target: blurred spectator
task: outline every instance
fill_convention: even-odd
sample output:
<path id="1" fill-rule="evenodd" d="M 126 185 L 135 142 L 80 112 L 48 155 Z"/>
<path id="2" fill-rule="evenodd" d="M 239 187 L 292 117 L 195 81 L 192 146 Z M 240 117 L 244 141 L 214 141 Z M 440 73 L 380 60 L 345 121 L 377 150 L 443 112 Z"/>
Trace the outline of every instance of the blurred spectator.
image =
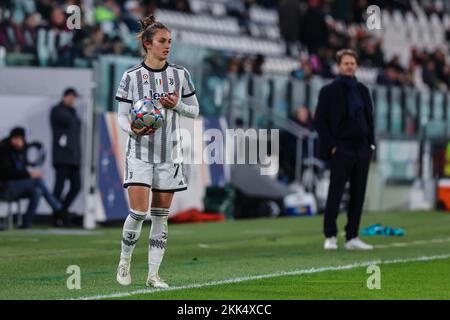
<path id="1" fill-rule="evenodd" d="M 447 92 L 450 88 L 450 65 L 446 64 L 444 67 L 440 76 L 440 78 L 442 86 L 442 90 L 447 90 Z"/>
<path id="2" fill-rule="evenodd" d="M 259 5 L 268 9 L 275 9 L 277 5 L 276 2 L 277 1 L 269 0 L 256 0 L 256 3 Z"/>
<path id="3" fill-rule="evenodd" d="M 406 71 L 402 73 L 399 74 L 399 82 L 400 82 L 402 86 L 413 87 L 414 87 L 415 83 L 414 82 L 414 70 L 412 66 L 410 65 Z"/>
<path id="4" fill-rule="evenodd" d="M 162 9 L 171 10 L 175 10 L 175 1 L 173 0 L 157 0 L 159 1 L 154 1 L 158 3 L 157 4 L 158 8 Z"/>
<path id="5" fill-rule="evenodd" d="M 45 21 L 49 21 L 50 19 L 51 13 L 54 7 L 54 1 L 50 0 L 37 0 L 36 3 L 36 7 L 37 11 L 41 14 L 43 20 Z"/>
<path id="6" fill-rule="evenodd" d="M 67 28 L 66 21 L 66 17 L 64 12 L 61 8 L 55 7 L 51 11 L 49 24 L 39 29 L 38 33 L 37 46 L 39 64 L 42 65 L 72 66 L 73 64 L 72 48 L 73 44 L 72 40 L 73 36 L 73 32 Z"/>
<path id="7" fill-rule="evenodd" d="M 128 28 L 129 32 L 134 33 L 140 32 L 140 28 L 139 21 L 140 20 L 144 17 L 144 13 L 143 9 L 137 0 L 129 0 L 127 1 L 126 1 L 124 6 L 125 10 L 125 12 L 122 16 L 122 20 Z"/>
<path id="8" fill-rule="evenodd" d="M 0 23 L 0 46 L 4 47 L 8 52 L 16 52 L 20 51 L 20 49 L 18 45 L 17 46 L 16 38 L 18 34 L 20 34 L 19 26 L 13 21 L 5 21 Z"/>
<path id="9" fill-rule="evenodd" d="M 229 59 L 228 64 L 227 72 L 231 74 L 240 74 L 242 69 L 242 62 L 238 55 L 236 55 Z"/>
<path id="10" fill-rule="evenodd" d="M 365 23 L 366 21 L 365 15 L 366 13 L 367 8 L 369 5 L 367 0 L 355 0 L 354 2 L 352 18 L 352 22 L 357 23 Z"/>
<path id="11" fill-rule="evenodd" d="M 373 67 L 378 67 L 376 68 L 382 67 L 384 63 L 383 58 L 383 54 L 381 48 L 380 42 L 370 38 L 366 38 L 363 42 L 360 51 L 360 60 L 359 64 L 362 66 Z"/>
<path id="12" fill-rule="evenodd" d="M 37 12 L 33 12 L 35 13 L 28 14 L 25 20 L 25 24 L 23 30 L 24 44 L 22 50 L 24 52 L 31 53 L 37 56 L 37 52 L 36 45 L 38 34 L 38 28 L 41 23 L 41 15 Z"/>
<path id="13" fill-rule="evenodd" d="M 118 20 L 121 16 L 121 10 L 119 5 L 113 0 L 102 0 L 102 4 L 95 8 L 95 20 L 100 26 L 103 32 L 108 33 L 113 31 Z"/>
<path id="14" fill-rule="evenodd" d="M 300 60 L 300 64 L 299 68 L 291 72 L 291 76 L 296 79 L 308 81 L 312 78 L 313 74 L 313 70 L 310 62 L 307 56 L 301 56 Z"/>
<path id="15" fill-rule="evenodd" d="M 395 69 L 398 73 L 402 73 L 406 71 L 405 70 L 402 66 L 400 61 L 400 57 L 398 55 L 394 55 L 394 56 L 388 63 L 388 65 Z"/>
<path id="16" fill-rule="evenodd" d="M 320 76 L 324 77 L 325 78 L 333 78 L 334 76 L 333 71 L 333 67 L 335 63 L 334 58 L 334 54 L 332 50 L 324 47 L 319 49 L 318 53 L 318 57 L 320 61 Z"/>
<path id="17" fill-rule="evenodd" d="M 230 16 L 236 17 L 238 21 L 242 33 L 246 34 L 250 34 L 249 23 L 250 23 L 249 10 L 250 5 L 252 1 L 246 0 L 226 0 L 225 5 L 227 13 Z"/>
<path id="18" fill-rule="evenodd" d="M 437 89 L 438 87 L 438 78 L 436 72 L 436 65 L 434 61 L 430 60 L 426 62 L 422 72 L 422 75 L 424 83 L 431 89 Z"/>
<path id="19" fill-rule="evenodd" d="M 210 75 L 216 76 L 222 78 L 226 77 L 227 73 L 227 71 L 228 63 L 224 57 L 222 52 L 218 51 L 213 51 L 209 56 L 205 58 L 204 63 L 203 63 L 205 67 L 204 72 L 205 70 L 205 75 L 212 74 Z M 207 77 L 203 77 L 201 78 L 205 78 Z"/>
<path id="20" fill-rule="evenodd" d="M 398 73 L 394 66 L 390 65 L 388 65 L 388 66 L 384 68 L 377 78 L 377 84 L 381 85 L 390 86 L 399 86 L 400 84 L 398 77 Z"/>
<path id="21" fill-rule="evenodd" d="M 158 0 L 157 3 L 158 8 L 170 10 L 174 10 L 186 13 L 190 13 L 191 11 L 190 5 L 188 0 Z"/>
<path id="22" fill-rule="evenodd" d="M 262 75 L 263 73 L 263 67 L 265 60 L 264 56 L 262 54 L 258 54 L 254 60 L 253 62 L 252 69 L 252 73 L 255 75 Z"/>
<path id="23" fill-rule="evenodd" d="M 321 7 L 321 0 L 308 0 L 308 8 L 302 18 L 301 23 L 301 37 L 302 41 L 307 47 L 310 53 L 317 53 L 318 49 L 326 45 L 328 38 L 328 29 L 325 20 L 325 16 L 323 11 Z"/>
<path id="24" fill-rule="evenodd" d="M 430 58 L 434 61 L 436 68 L 436 73 L 439 83 L 439 88 L 445 90 L 449 89 L 449 66 L 447 62 L 445 57 L 445 53 L 441 49 L 437 49 L 431 56 Z"/>
<path id="25" fill-rule="evenodd" d="M 247 74 L 251 74 L 253 73 L 254 63 L 254 58 L 250 56 L 246 56 L 241 59 L 239 69 L 239 73 L 240 75 Z"/>
<path id="26" fill-rule="evenodd" d="M 92 62 L 100 56 L 101 54 L 112 53 L 113 49 L 114 43 L 108 42 L 106 36 L 100 27 L 96 26 L 92 28 L 91 27 L 89 32 L 90 36 L 82 39 L 82 48 L 81 57 L 88 62 L 88 66 L 92 67 Z"/>
<path id="27" fill-rule="evenodd" d="M 292 182 L 295 178 L 296 167 L 301 164 L 296 163 L 298 142 L 297 137 L 286 131 L 282 130 L 280 134 L 280 166 L 281 172 L 280 177 L 288 183 Z M 311 114 L 309 110 L 306 106 L 300 106 L 295 108 L 290 118 L 290 119 L 304 129 L 312 131 L 313 127 Z M 302 155 L 302 162 L 309 156 L 307 152 L 308 144 L 308 138 L 306 137 L 301 141 Z"/>
<path id="28" fill-rule="evenodd" d="M 116 36 L 112 39 L 112 45 L 110 49 L 109 49 L 107 53 L 113 54 L 116 55 L 132 55 L 132 51 L 127 48 L 126 47 L 123 42 L 121 38 L 122 37 Z"/>
<path id="29" fill-rule="evenodd" d="M 390 10 L 388 11 L 399 10 L 403 12 L 410 11 L 412 10 L 412 8 L 410 2 L 410 0 L 374 0 L 376 1 L 371 1 L 371 4 L 379 6 L 380 8 Z"/>
<path id="30" fill-rule="evenodd" d="M 301 126 L 306 129 L 310 130 L 313 128 L 312 123 L 312 118 L 311 114 L 309 110 L 306 106 L 299 106 L 295 111 L 293 119 L 296 122 Z"/>
<path id="31" fill-rule="evenodd" d="M 81 176 L 80 172 L 81 160 L 81 122 L 76 113 L 75 104 L 78 94 L 74 88 L 67 88 L 64 92 L 62 101 L 51 109 L 50 119 L 52 132 L 52 154 L 53 166 L 55 170 L 55 176 L 54 195 L 62 201 L 64 211 L 68 211 L 79 192 L 81 187 Z M 66 180 L 70 181 L 70 188 L 67 194 L 63 198 L 62 194 Z"/>
<path id="32" fill-rule="evenodd" d="M 40 197 L 43 196 L 52 209 L 55 216 L 63 215 L 62 204 L 49 192 L 43 179 L 43 175 L 41 171 L 28 171 L 26 157 L 26 145 L 25 132 L 24 128 L 18 127 L 12 129 L 8 137 L 4 139 L 0 142 L 0 187 L 1 191 L 5 193 L 7 199 L 11 200 L 24 199 L 29 199 L 27 210 L 22 225 L 18 227 L 22 229 L 27 229 L 32 227 L 33 220 L 39 203 Z"/>
<path id="33" fill-rule="evenodd" d="M 175 10 L 181 12 L 188 13 L 192 12 L 191 11 L 190 5 L 188 0 L 175 0 Z"/>
<path id="34" fill-rule="evenodd" d="M 349 23 L 351 20 L 351 12 L 352 12 L 351 8 L 352 2 L 347 0 L 335 0 L 331 2 L 330 10 L 331 8 L 331 14 L 334 19 L 342 21 Z"/>
<path id="35" fill-rule="evenodd" d="M 280 32 L 284 39 L 286 43 L 286 54 L 289 55 L 294 54 L 298 52 L 297 43 L 300 39 L 300 30 L 301 14 L 300 5 L 299 1 L 295 0 L 279 0 L 278 3 L 278 12 L 279 24 Z"/>

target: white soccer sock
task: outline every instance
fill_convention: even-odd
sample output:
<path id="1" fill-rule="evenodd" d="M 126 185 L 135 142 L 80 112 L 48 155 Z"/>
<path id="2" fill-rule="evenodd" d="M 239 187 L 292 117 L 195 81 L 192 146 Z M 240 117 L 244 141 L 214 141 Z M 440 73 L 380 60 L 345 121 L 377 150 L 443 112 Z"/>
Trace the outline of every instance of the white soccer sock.
<path id="1" fill-rule="evenodd" d="M 163 258 L 167 242 L 168 231 L 168 227 L 167 223 L 168 219 L 169 209 L 161 208 L 151 208 L 151 217 L 152 223 L 150 232 L 149 247 L 149 275 L 153 276 L 158 274 L 159 267 Z"/>
<path id="2" fill-rule="evenodd" d="M 123 228 L 123 236 L 121 244 L 121 251 L 120 260 L 123 261 L 130 262 L 133 251 L 138 240 L 140 236 L 143 222 L 145 220 L 146 212 L 142 212 L 134 210 L 130 210 L 128 216 L 125 221 Z"/>

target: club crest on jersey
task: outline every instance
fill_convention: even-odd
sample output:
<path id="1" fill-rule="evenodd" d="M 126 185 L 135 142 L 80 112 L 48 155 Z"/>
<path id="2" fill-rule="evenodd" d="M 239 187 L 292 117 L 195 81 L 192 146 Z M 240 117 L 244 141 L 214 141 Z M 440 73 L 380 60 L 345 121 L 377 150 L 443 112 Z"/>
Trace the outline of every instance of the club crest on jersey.
<path id="1" fill-rule="evenodd" d="M 174 79 L 170 77 L 168 78 L 169 80 L 169 84 L 172 85 L 174 84 Z"/>

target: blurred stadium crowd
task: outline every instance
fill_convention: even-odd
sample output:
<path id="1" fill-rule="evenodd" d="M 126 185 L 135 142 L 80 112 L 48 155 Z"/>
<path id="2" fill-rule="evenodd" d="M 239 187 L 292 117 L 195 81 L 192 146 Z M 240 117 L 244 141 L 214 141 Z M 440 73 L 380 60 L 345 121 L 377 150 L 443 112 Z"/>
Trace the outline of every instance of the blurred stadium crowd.
<path id="1" fill-rule="evenodd" d="M 297 61 L 298 67 L 290 72 L 294 78 L 307 80 L 316 75 L 327 78 L 333 77 L 334 55 L 337 50 L 347 47 L 355 49 L 360 55 L 360 65 L 376 71 L 373 83 L 391 86 L 409 86 L 447 90 L 450 86 L 450 66 L 446 58 L 448 54 L 446 46 L 427 48 L 412 45 L 406 61 L 397 55 L 385 55 L 387 45 L 382 37 L 370 32 L 365 25 L 368 0 L 345 1 L 341 0 L 222 0 L 217 2 L 221 4 L 225 15 L 236 19 L 242 35 L 264 38 L 264 33 L 255 34 L 250 22 L 250 11 L 255 5 L 278 14 L 278 35 L 286 41 L 285 58 Z M 216 15 L 213 7 L 205 5 L 199 9 L 198 3 L 185 0 L 18 0 L 1 1 L 0 14 L 0 64 L 54 66 L 90 67 L 98 56 L 104 54 L 129 55 L 138 56 L 140 49 L 134 40 L 134 35 L 139 29 L 138 20 L 160 9 L 186 13 Z M 382 10 L 397 11 L 416 17 L 413 3 L 419 4 L 422 11 L 429 18 L 436 16 L 441 20 L 450 21 L 446 15 L 450 5 L 447 1 L 434 1 L 378 0 L 369 3 L 379 5 Z M 225 53 L 226 63 L 219 64 L 217 72 L 246 73 L 263 74 L 264 54 L 254 55 L 236 54 L 231 51 Z M 70 5 L 79 5 L 83 16 L 81 30 L 69 30 L 66 25 L 66 8 Z M 450 40 L 450 23 L 444 24 L 445 40 Z M 191 8 L 193 4 L 197 7 L 195 13 Z"/>
<path id="2" fill-rule="evenodd" d="M 298 2 L 286 0 L 279 2 L 280 29 L 287 43 L 287 54 L 291 51 L 290 43 L 299 42 L 308 48 L 309 57 L 302 57 L 300 70 L 294 71 L 294 76 L 307 78 L 315 74 L 328 78 L 333 76 L 332 67 L 334 63 L 334 52 L 347 47 L 355 49 L 360 54 L 360 65 L 364 67 L 373 67 L 379 70 L 375 83 L 383 85 L 428 87 L 432 89 L 449 88 L 450 71 L 448 63 L 445 58 L 446 52 L 439 48 L 429 51 L 422 48 L 412 48 L 409 62 L 403 66 L 398 55 L 389 58 L 384 55 L 383 39 L 370 33 L 365 24 L 367 7 L 372 4 L 376 4 L 382 9 L 393 11 L 398 10 L 404 13 L 412 11 L 411 1 L 370 1 L 365 0 L 351 1 L 309 1 L 299 10 L 295 10 Z M 428 16 L 435 14 L 442 18 L 446 9 L 442 2 L 422 1 L 421 7 Z M 290 26 L 295 25 L 294 21 L 299 21 L 297 30 Z M 446 40 L 450 38 L 449 28 L 446 32 Z"/>

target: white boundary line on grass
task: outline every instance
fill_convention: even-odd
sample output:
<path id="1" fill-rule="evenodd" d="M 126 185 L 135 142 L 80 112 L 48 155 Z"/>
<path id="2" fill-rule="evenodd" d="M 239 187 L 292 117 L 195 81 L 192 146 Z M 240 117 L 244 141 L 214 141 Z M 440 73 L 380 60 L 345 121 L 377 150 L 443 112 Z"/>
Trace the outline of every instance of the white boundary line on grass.
<path id="1" fill-rule="evenodd" d="M 346 270 L 369 266 L 369 265 L 402 263 L 446 259 L 450 258 L 450 254 L 446 255 L 424 256 L 414 258 L 389 260 L 384 261 L 380 260 L 362 262 L 358 263 L 339 266 L 320 267 L 316 268 L 292 270 L 294 271 L 279 272 L 268 274 L 242 277 L 209 282 L 204 283 L 170 287 L 166 289 L 144 289 L 127 292 L 121 292 L 112 294 L 92 296 L 76 298 L 78 300 L 94 300 L 101 299 L 118 298 L 141 294 L 152 293 L 164 291 L 172 291 L 198 288 L 221 285 L 225 284 L 238 283 L 246 281 L 286 276 L 318 273 L 328 271 L 333 271 Z"/>
<path id="2" fill-rule="evenodd" d="M 374 245 L 375 249 L 380 249 L 396 247 L 405 247 L 413 245 L 433 244 L 434 243 L 443 243 L 450 242 L 450 237 L 448 238 L 439 238 L 427 240 L 418 240 L 407 242 L 396 242 L 385 245 Z"/>

